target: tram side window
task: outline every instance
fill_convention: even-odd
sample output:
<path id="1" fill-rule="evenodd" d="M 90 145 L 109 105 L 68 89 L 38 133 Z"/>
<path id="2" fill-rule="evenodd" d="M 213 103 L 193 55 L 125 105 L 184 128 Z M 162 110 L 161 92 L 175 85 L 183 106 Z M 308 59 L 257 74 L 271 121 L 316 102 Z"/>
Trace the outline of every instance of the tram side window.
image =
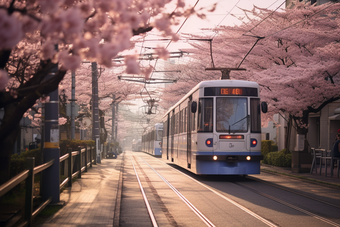
<path id="1" fill-rule="evenodd" d="M 174 135 L 174 120 L 175 116 L 173 114 L 170 119 L 170 125 L 169 123 L 170 130 L 170 134 L 171 136 Z"/>
<path id="2" fill-rule="evenodd" d="M 177 133 L 182 133 L 182 124 L 183 126 L 182 122 L 182 118 L 183 120 L 182 115 L 182 109 L 179 113 L 179 132 Z"/>
<path id="3" fill-rule="evenodd" d="M 176 113 L 175 117 L 176 119 L 176 125 L 175 128 L 176 126 L 175 133 L 176 134 L 180 133 L 179 132 L 179 113 Z"/>
<path id="4" fill-rule="evenodd" d="M 199 98 L 198 115 L 198 132 L 212 132 L 213 130 L 213 99 L 211 98 L 201 98 L 200 100 Z"/>
<path id="5" fill-rule="evenodd" d="M 182 131 L 187 132 L 187 107 L 182 111 L 184 111 L 183 126 L 184 130 Z"/>
<path id="6" fill-rule="evenodd" d="M 167 128 L 168 130 L 167 125 L 168 121 L 167 120 L 163 122 L 163 126 L 164 132 L 163 136 L 166 137 L 168 136 L 167 131 L 168 133 Z"/>
<path id="7" fill-rule="evenodd" d="M 260 103 L 260 99 L 256 99 L 252 98 L 250 101 L 251 117 L 251 132 L 254 133 L 260 133 L 261 131 L 261 120 Z"/>
<path id="8" fill-rule="evenodd" d="M 194 131 L 192 132 L 196 131 L 196 128 L 197 124 L 196 126 L 197 118 L 197 111 L 194 113 L 191 112 L 190 115 L 191 113 L 191 131 Z M 193 100 L 196 101 L 197 103 L 197 100 Z"/>

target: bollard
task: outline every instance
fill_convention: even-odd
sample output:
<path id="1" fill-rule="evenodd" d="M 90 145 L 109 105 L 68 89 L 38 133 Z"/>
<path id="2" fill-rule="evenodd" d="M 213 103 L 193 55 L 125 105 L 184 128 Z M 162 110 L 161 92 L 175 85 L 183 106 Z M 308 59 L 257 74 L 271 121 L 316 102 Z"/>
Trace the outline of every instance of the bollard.
<path id="1" fill-rule="evenodd" d="M 68 152 L 69 156 L 68 161 L 68 180 L 69 178 L 68 183 L 68 187 L 72 187 L 72 148 L 68 148 Z"/>
<path id="2" fill-rule="evenodd" d="M 35 158 L 33 157 L 30 157 L 26 158 L 26 164 L 29 171 L 28 177 L 26 179 L 26 185 L 25 204 L 25 219 L 27 222 L 27 226 L 31 226 L 32 225 L 32 221 L 33 203 L 33 195 L 34 179 L 34 175 L 33 170 L 34 172 Z"/>

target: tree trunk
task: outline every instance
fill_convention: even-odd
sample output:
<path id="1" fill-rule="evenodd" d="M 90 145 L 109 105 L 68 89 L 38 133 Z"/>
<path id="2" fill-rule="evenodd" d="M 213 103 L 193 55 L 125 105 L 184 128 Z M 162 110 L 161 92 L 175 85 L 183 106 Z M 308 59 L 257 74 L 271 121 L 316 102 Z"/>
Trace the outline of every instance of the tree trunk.
<path id="1" fill-rule="evenodd" d="M 20 124 L 18 123 L 14 125 L 13 124 L 13 129 L 7 136 L 4 140 L 0 140 L 0 146 L 1 150 L 0 155 L 0 185 L 4 183 L 10 179 L 10 163 L 12 152 L 14 148 L 14 146 L 20 132 Z M 6 121 L 12 114 L 12 105 L 10 105 L 5 108 L 5 113 L 3 118 L 2 121 Z"/>
<path id="2" fill-rule="evenodd" d="M 297 134 L 296 145 L 294 151 L 292 151 L 292 172 L 301 173 L 305 173 L 310 171 L 312 161 L 312 157 L 310 153 L 309 152 L 309 145 L 307 141 L 308 125 L 308 120 L 309 110 L 308 112 L 307 110 L 303 112 L 303 116 L 301 117 L 294 117 L 294 119 L 296 123 L 297 130 Z"/>

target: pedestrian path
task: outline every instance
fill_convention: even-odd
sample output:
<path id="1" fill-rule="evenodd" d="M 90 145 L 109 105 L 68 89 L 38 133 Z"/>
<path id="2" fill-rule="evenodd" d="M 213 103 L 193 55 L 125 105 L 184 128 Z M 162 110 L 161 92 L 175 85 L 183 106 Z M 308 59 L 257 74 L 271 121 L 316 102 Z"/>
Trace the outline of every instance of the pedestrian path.
<path id="1" fill-rule="evenodd" d="M 119 220 L 120 204 L 120 197 L 116 195 L 121 193 L 119 190 L 122 178 L 124 153 L 113 159 L 103 159 L 100 164 L 95 165 L 91 168 L 72 184 L 72 188 L 67 188 L 60 194 L 60 200 L 66 203 L 58 212 L 48 219 L 42 224 L 33 224 L 33 226 L 40 227 L 68 227 L 115 226 L 119 226 Z M 261 165 L 261 172 L 273 173 L 278 175 L 294 177 L 316 183 L 334 187 L 340 189 L 340 178 L 316 174 L 304 173 L 292 173 L 291 168 L 278 167 L 266 165 Z"/>
<path id="2" fill-rule="evenodd" d="M 292 173 L 291 168 L 285 167 L 279 167 L 262 164 L 261 167 L 261 171 L 263 172 L 267 172 L 282 175 L 298 178 L 302 180 L 306 180 L 312 183 L 322 184 L 326 186 L 331 186 L 340 189 L 340 178 L 337 178 L 337 175 L 333 175 L 333 177 L 330 176 L 330 172 L 326 177 L 324 170 L 320 173 L 322 174 L 316 173 L 311 173 L 313 174 L 307 173 Z"/>
<path id="3" fill-rule="evenodd" d="M 64 201 L 65 205 L 54 215 L 42 224 L 35 225 L 35 226 L 54 227 L 60 226 L 71 227 L 78 227 L 85 226 L 89 227 L 94 226 L 113 226 L 115 209 L 117 197 L 117 193 L 122 162 L 122 155 L 119 155 L 117 159 L 103 159 L 100 164 L 95 165 L 91 168 L 72 184 L 72 188 L 66 188 L 60 195 L 60 201 Z"/>

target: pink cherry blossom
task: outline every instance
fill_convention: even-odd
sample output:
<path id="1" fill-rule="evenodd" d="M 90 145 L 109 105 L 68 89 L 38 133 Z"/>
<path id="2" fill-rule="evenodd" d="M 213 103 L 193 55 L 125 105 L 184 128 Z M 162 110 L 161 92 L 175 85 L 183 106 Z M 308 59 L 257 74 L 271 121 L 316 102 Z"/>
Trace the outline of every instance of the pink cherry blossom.
<path id="1" fill-rule="evenodd" d="M 124 61 L 126 65 L 126 73 L 131 74 L 138 74 L 140 73 L 140 69 L 138 63 L 136 61 L 137 57 L 135 56 L 126 56 Z"/>
<path id="2" fill-rule="evenodd" d="M 2 9 L 0 9 L 0 32 L 1 30 L 0 34 L 0 49 L 11 49 L 16 45 L 17 45 L 19 41 L 23 38 L 22 23 L 18 20 L 16 19 L 14 15 L 8 15 L 6 11 Z"/>

